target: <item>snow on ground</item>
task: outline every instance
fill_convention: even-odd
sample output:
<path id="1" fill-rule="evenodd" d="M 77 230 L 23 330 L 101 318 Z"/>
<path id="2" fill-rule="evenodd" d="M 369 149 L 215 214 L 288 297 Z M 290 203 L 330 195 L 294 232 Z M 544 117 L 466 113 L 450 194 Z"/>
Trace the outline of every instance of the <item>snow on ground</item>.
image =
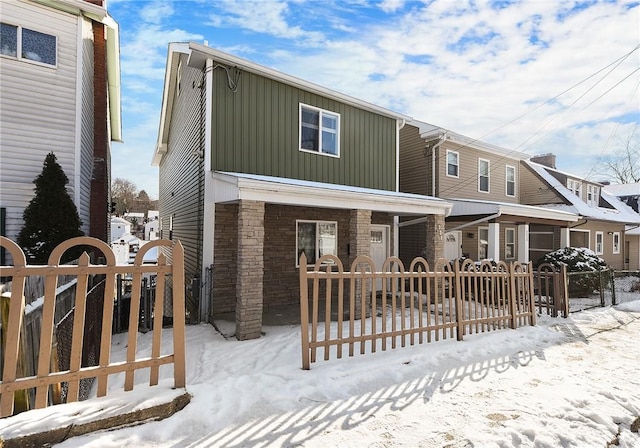
<path id="1" fill-rule="evenodd" d="M 616 306 L 574 313 L 568 319 L 540 317 L 537 326 L 469 335 L 461 342 L 448 340 L 370 354 L 313 363 L 310 371 L 301 371 L 300 326 L 265 327 L 265 337 L 250 341 L 227 340 L 210 325 L 187 327 L 187 391 L 193 395 L 192 402 L 174 416 L 159 422 L 72 438 L 57 447 L 327 447 L 606 447 L 614 441 L 622 448 L 640 447 L 640 434 L 631 432 L 630 426 L 640 415 L 640 300 Z M 121 392 L 123 379 L 122 375 L 110 377 L 110 400 L 127 400 L 131 393 Z M 167 386 L 154 389 L 143 386 L 148 376 L 137 375 L 134 393 L 167 394 Z M 124 358 L 126 334 L 114 340 L 114 360 Z M 152 334 L 140 335 L 140 352 L 149 351 Z"/>

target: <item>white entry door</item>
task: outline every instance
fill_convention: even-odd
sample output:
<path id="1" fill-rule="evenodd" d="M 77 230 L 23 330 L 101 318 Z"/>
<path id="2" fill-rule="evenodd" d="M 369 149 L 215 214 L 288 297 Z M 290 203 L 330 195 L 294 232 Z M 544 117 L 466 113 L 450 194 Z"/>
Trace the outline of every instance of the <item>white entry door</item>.
<path id="1" fill-rule="evenodd" d="M 445 233 L 444 255 L 447 260 L 451 260 L 459 258 L 462 256 L 462 240 L 461 242 L 462 235 L 462 231 L 454 231 Z"/>
<path id="2" fill-rule="evenodd" d="M 389 226 L 379 225 L 371 225 L 371 240 L 370 255 L 374 262 L 377 270 L 380 271 L 385 261 L 389 255 L 389 246 L 388 242 Z"/>

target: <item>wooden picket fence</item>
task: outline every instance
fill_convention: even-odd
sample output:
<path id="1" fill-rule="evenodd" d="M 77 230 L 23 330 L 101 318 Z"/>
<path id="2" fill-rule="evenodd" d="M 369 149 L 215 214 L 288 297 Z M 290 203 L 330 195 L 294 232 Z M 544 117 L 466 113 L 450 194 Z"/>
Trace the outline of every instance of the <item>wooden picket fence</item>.
<path id="1" fill-rule="evenodd" d="M 0 384 L 0 418 L 14 414 L 15 395 L 25 390 L 35 389 L 35 409 L 49 406 L 50 388 L 57 388 L 62 382 L 67 384 L 66 402 L 77 402 L 81 379 L 97 378 L 97 396 L 106 396 L 109 375 L 125 372 L 124 391 L 133 390 L 135 371 L 150 368 L 150 386 L 158 385 L 160 365 L 173 364 L 174 386 L 180 388 L 185 386 L 184 258 L 184 251 L 180 242 L 159 240 L 147 243 L 138 252 L 133 265 L 116 265 L 115 255 L 106 243 L 92 237 L 78 237 L 63 242 L 52 251 L 47 266 L 27 265 L 25 255 L 17 244 L 5 237 L 0 237 L 0 245 L 10 253 L 14 265 L 0 267 L 0 277 L 11 278 L 12 284 L 6 321 L 2 321 L 3 369 Z M 170 279 L 173 283 L 172 293 L 173 315 L 173 353 L 161 355 L 163 300 L 158 300 L 155 305 L 155 314 L 160 317 L 154 320 L 151 356 L 136 358 L 138 326 L 142 276 L 157 273 L 157 298 L 165 297 L 165 280 Z M 44 276 L 45 280 L 37 369 L 35 375 L 23 376 L 19 354 L 24 343 L 23 328 L 25 313 L 24 285 L 27 278 L 32 276 Z M 74 308 L 70 363 L 68 370 L 58 372 L 52 360 L 52 347 L 54 340 L 54 317 L 59 276 L 73 276 L 77 279 Z M 85 326 L 89 276 L 104 275 L 103 304 L 98 365 L 90 366 L 82 365 L 83 338 Z M 116 279 L 117 274 L 131 274 L 133 279 L 130 309 L 126 359 L 122 362 L 111 362 L 111 341 Z M 80 256 L 77 265 L 61 265 L 61 258 L 69 249 L 76 246 L 95 249 L 103 255 L 105 264 L 92 264 L 86 251 Z M 143 265 L 144 254 L 157 245 L 172 251 L 173 263 L 168 265 L 165 254 L 160 254 L 156 265 Z"/>
<path id="2" fill-rule="evenodd" d="M 322 349 L 324 360 L 343 357 L 344 349 L 352 357 L 358 348 L 361 354 L 372 353 L 392 347 L 411 345 L 451 338 L 462 340 L 465 334 L 530 325 L 535 325 L 534 285 L 532 264 L 489 262 L 476 263 L 471 260 L 450 263 L 443 259 L 436 262 L 432 270 L 424 258 L 415 258 L 407 271 L 401 260 L 395 257 L 388 258 L 378 272 L 371 257 L 359 256 L 352 262 L 350 271 L 346 272 L 339 258 L 328 254 L 319 258 L 311 270 L 307 272 L 306 256 L 301 254 L 299 275 L 300 283 L 302 362 L 303 369 L 309 369 L 312 362 L 316 362 L 318 349 Z"/>

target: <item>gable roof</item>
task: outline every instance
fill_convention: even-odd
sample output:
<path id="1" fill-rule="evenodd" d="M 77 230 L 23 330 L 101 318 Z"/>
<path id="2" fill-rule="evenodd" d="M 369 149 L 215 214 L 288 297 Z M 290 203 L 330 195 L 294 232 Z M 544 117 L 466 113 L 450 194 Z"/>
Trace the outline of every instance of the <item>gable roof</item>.
<path id="1" fill-rule="evenodd" d="M 640 181 L 635 183 L 623 184 L 617 184 L 607 185 L 603 187 L 606 192 L 610 194 L 618 197 L 625 196 L 640 196 Z"/>
<path id="2" fill-rule="evenodd" d="M 421 136 L 425 141 L 440 139 L 466 147 L 487 152 L 492 153 L 504 158 L 509 158 L 518 160 L 522 160 L 530 158 L 530 154 L 509 149 L 481 141 L 432 124 L 416 120 L 412 120 L 407 123 L 418 128 Z"/>
<path id="3" fill-rule="evenodd" d="M 171 118 L 173 92 L 175 88 L 179 57 L 180 53 L 188 55 L 188 66 L 203 70 L 208 59 L 224 65 L 249 72 L 337 101 L 403 122 L 411 120 L 409 116 L 384 108 L 368 102 L 313 83 L 276 70 L 195 42 L 188 43 L 170 43 L 168 49 L 167 65 L 166 67 L 158 139 L 151 164 L 157 166 L 166 148 L 169 127 L 168 122 Z"/>
<path id="4" fill-rule="evenodd" d="M 579 176 L 571 175 L 525 159 L 524 163 L 546 183 L 558 193 L 568 204 L 545 204 L 544 208 L 568 211 L 574 213 L 576 213 L 584 217 L 599 220 L 626 223 L 640 224 L 640 216 L 634 210 L 618 199 L 601 188 L 600 191 L 601 198 L 609 204 L 613 208 L 592 207 L 587 204 L 553 176 L 550 171 L 561 173 L 577 179 L 581 179 Z"/>

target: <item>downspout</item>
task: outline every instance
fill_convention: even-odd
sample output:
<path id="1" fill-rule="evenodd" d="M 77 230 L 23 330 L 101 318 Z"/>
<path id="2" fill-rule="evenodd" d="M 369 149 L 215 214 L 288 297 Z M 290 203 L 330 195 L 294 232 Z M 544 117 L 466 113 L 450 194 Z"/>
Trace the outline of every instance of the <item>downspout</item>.
<path id="1" fill-rule="evenodd" d="M 399 192 L 399 180 L 400 138 L 400 130 L 402 130 L 406 124 L 406 119 L 402 118 L 404 119 L 396 120 L 397 127 L 396 138 L 396 167 L 395 171 L 396 181 L 396 192 Z M 393 253 L 392 255 L 397 257 L 399 253 L 398 251 L 399 245 L 399 216 L 394 214 L 393 219 Z"/>
<path id="2" fill-rule="evenodd" d="M 502 212 L 500 211 L 497 213 L 489 216 L 473 221 L 465 223 L 457 227 L 450 229 L 445 233 L 447 233 L 459 230 L 473 225 L 478 224 L 492 220 L 497 218 L 501 216 Z"/>

